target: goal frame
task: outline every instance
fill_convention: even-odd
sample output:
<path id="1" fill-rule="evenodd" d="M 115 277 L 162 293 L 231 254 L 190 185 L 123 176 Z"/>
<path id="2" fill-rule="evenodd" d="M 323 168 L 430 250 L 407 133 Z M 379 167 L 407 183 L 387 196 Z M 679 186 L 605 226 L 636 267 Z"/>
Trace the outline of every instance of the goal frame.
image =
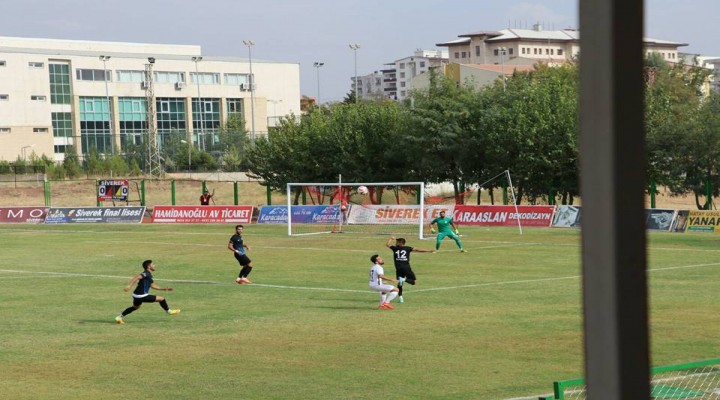
<path id="1" fill-rule="evenodd" d="M 293 236 L 292 231 L 292 199 L 293 201 L 292 190 L 293 187 L 315 186 L 323 186 L 339 188 L 345 187 L 374 186 L 414 186 L 419 187 L 419 206 L 420 208 L 418 230 L 418 238 L 423 240 L 423 230 L 425 222 L 425 183 L 423 182 L 344 182 L 340 179 L 339 181 L 330 183 L 306 182 L 297 182 L 287 183 L 286 189 L 287 199 L 287 206 L 288 236 Z M 316 232 L 316 234 L 330 233 L 332 232 Z"/>

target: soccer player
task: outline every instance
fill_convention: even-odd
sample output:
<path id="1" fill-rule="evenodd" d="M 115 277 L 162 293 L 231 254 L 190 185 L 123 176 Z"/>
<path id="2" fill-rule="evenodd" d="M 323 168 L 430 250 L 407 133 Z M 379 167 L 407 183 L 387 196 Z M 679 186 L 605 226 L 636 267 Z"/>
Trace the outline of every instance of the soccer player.
<path id="1" fill-rule="evenodd" d="M 437 225 L 438 233 L 436 240 L 435 250 L 438 251 L 442 240 L 447 236 L 453 239 L 456 243 L 461 252 L 467 252 L 463 248 L 462 244 L 459 238 L 459 233 L 457 228 L 450 217 L 445 217 L 445 210 L 439 212 L 439 217 L 430 222 L 431 233 L 436 233 L 432 225 Z"/>
<path id="2" fill-rule="evenodd" d="M 385 244 L 393 253 L 394 262 L 396 273 L 396 277 L 398 281 L 398 301 L 401 303 L 405 302 L 402 295 L 403 291 L 403 283 L 406 282 L 414 286 L 416 282 L 416 277 L 410 266 L 410 253 L 414 251 L 419 253 L 426 252 L 432 252 L 431 250 L 427 250 L 406 246 L 406 240 L 403 238 L 399 238 L 395 239 L 392 235 Z M 393 245 L 393 241 L 395 241 L 395 245 Z"/>
<path id="3" fill-rule="evenodd" d="M 200 197 L 200 204 L 203 205 L 209 205 L 213 195 L 209 193 L 210 192 L 206 189 Z"/>
<path id="4" fill-rule="evenodd" d="M 227 247 L 230 250 L 234 252 L 234 256 L 241 266 L 241 269 L 238 276 L 235 281 L 239 284 L 249 284 L 252 282 L 247 278 L 252 270 L 252 260 L 246 255 L 246 250 L 250 250 L 250 247 L 243 242 L 242 234 L 244 229 L 243 225 L 236 225 L 235 230 L 236 233 L 231 237 Z"/>
<path id="5" fill-rule="evenodd" d="M 383 283 L 383 279 L 397 283 L 397 280 L 390 277 L 385 276 L 383 267 L 384 261 L 379 255 L 376 254 L 371 256 L 370 260 L 373 264 L 370 270 L 369 277 L 369 285 L 372 290 L 380 292 L 380 304 L 379 309 L 395 309 L 391 304 L 392 300 L 398 295 L 398 288 L 392 285 Z"/>
<path id="6" fill-rule="evenodd" d="M 156 283 L 155 285 L 152 274 L 156 269 L 155 264 L 150 260 L 145 260 L 142 264 L 144 271 L 138 275 L 132 278 L 128 285 L 124 289 L 125 292 L 129 291 L 133 284 L 137 283 L 137 286 L 132 295 L 133 299 L 133 306 L 127 308 L 115 318 L 116 323 L 120 324 L 124 324 L 124 317 L 133 312 L 139 309 L 142 303 L 150 303 L 159 302 L 161 307 L 170 315 L 175 315 L 179 314 L 181 310 L 177 309 L 170 309 L 164 297 L 149 294 L 149 288 L 157 290 L 170 291 L 174 290 L 170 287 L 161 288 Z"/>

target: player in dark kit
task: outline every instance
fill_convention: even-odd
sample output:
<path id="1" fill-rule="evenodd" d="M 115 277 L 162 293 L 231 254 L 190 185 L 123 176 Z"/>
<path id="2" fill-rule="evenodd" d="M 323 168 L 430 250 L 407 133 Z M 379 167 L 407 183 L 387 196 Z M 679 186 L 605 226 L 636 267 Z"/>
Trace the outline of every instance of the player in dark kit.
<path id="1" fill-rule="evenodd" d="M 427 250 L 406 246 L 406 241 L 403 237 L 395 239 L 392 235 L 386 243 L 386 247 L 392 250 L 393 254 L 394 263 L 396 271 L 396 277 L 398 281 L 399 297 L 398 299 L 400 303 L 405 302 L 402 296 L 403 290 L 403 283 L 406 282 L 415 286 L 416 281 L 416 277 L 410 265 L 410 253 L 414 251 L 419 253 L 426 252 L 432 252 L 431 250 Z M 391 244 L 395 240 L 395 245 Z"/>
<path id="2" fill-rule="evenodd" d="M 170 315 L 176 315 L 180 313 L 180 309 L 170 309 L 164 297 L 149 294 L 150 288 L 157 290 L 172 291 L 171 287 L 162 288 L 155 284 L 151 273 L 155 271 L 155 264 L 150 260 L 146 260 L 142 263 L 144 270 L 141 274 L 134 277 L 124 289 L 125 292 L 129 291 L 133 284 L 137 282 L 137 286 L 132 295 L 133 299 L 133 306 L 127 308 L 115 318 L 116 323 L 120 324 L 124 324 L 124 317 L 140 308 L 143 303 L 147 303 L 159 302 L 162 308 Z"/>
<path id="3" fill-rule="evenodd" d="M 243 225 L 236 225 L 235 229 L 236 233 L 230 238 L 228 245 L 228 249 L 234 252 L 234 256 L 241 266 L 242 267 L 235 281 L 239 284 L 248 284 L 252 282 L 247 277 L 250 273 L 252 269 L 251 260 L 246 254 L 246 250 L 250 250 L 249 246 L 244 244 L 242 234 L 244 229 Z"/>

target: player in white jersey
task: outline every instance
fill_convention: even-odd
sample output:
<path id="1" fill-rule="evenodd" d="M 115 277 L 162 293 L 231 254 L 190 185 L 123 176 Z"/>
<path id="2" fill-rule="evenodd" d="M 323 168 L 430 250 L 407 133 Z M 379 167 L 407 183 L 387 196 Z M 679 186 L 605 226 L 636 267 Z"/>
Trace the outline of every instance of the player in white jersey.
<path id="1" fill-rule="evenodd" d="M 380 304 L 379 309 L 395 309 L 391 304 L 392 300 L 398 296 L 398 288 L 392 285 L 383 283 L 383 279 L 397 283 L 396 279 L 384 275 L 384 270 L 382 266 L 384 262 L 381 256 L 376 254 L 370 257 L 370 261 L 374 264 L 370 270 L 369 275 L 369 285 L 372 290 L 380 292 Z"/>

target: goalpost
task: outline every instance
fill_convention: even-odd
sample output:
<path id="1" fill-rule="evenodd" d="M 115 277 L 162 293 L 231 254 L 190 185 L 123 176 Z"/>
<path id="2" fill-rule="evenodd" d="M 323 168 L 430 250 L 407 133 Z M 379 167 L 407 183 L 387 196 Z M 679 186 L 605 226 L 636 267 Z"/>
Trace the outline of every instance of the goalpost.
<path id="1" fill-rule="evenodd" d="M 340 178 L 340 182 L 328 183 L 287 183 L 287 194 L 288 236 L 335 233 L 415 235 L 423 239 L 423 226 L 427 220 L 427 210 L 424 200 L 425 186 L 423 182 L 389 182 L 343 183 Z"/>

